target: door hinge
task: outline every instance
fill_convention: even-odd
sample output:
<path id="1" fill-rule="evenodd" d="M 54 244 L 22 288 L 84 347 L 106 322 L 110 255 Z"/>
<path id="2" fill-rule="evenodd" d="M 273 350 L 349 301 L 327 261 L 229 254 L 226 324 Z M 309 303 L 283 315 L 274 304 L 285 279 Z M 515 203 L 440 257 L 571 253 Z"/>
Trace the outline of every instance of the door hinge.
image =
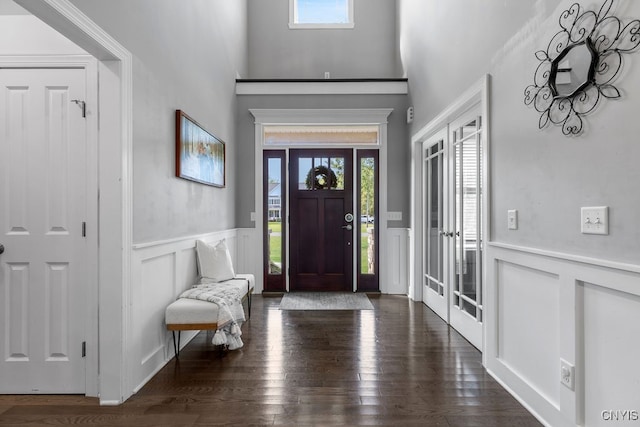
<path id="1" fill-rule="evenodd" d="M 82 222 L 82 237 L 86 237 L 86 222 Z"/>
<path id="2" fill-rule="evenodd" d="M 83 341 L 82 344 L 82 356 L 83 358 L 86 357 L 86 341 Z"/>

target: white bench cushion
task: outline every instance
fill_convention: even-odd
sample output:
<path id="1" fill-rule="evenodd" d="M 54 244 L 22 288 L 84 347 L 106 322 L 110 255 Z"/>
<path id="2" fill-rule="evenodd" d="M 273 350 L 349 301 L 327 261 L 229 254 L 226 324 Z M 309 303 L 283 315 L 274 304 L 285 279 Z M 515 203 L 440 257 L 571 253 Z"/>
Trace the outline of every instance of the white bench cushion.
<path id="1" fill-rule="evenodd" d="M 168 325 L 195 324 L 216 323 L 218 318 L 218 307 L 215 303 L 199 300 L 187 298 L 179 298 L 167 307 L 165 313 L 165 323 Z M 247 284 L 249 280 L 249 292 L 253 292 L 255 279 L 252 274 L 237 274 L 236 278 L 225 282 L 227 284 L 231 284 L 238 288 L 241 295 L 246 296 L 248 291 Z"/>

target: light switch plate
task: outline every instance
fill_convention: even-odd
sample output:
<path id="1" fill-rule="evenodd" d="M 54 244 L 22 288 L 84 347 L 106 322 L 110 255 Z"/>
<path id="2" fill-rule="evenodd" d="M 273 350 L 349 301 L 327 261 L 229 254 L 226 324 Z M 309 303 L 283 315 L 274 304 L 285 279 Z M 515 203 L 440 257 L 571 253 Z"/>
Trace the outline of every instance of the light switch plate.
<path id="1" fill-rule="evenodd" d="M 517 230 L 518 228 L 518 211 L 516 210 L 508 210 L 508 229 L 511 230 Z"/>
<path id="2" fill-rule="evenodd" d="M 581 232 L 584 234 L 590 234 L 609 235 L 609 228 L 608 207 L 604 206 L 598 207 L 581 207 Z"/>
<path id="3" fill-rule="evenodd" d="M 388 212 L 387 215 L 387 219 L 390 221 L 401 221 L 402 219 L 402 212 Z"/>

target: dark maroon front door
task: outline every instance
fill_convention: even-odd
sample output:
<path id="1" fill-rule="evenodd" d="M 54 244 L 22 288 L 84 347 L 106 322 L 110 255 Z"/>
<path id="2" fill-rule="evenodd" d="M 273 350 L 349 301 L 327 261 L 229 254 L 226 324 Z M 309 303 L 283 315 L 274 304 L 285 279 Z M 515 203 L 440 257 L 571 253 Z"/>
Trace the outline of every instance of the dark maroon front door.
<path id="1" fill-rule="evenodd" d="M 353 167 L 352 150 L 290 150 L 290 291 L 351 291 L 353 287 L 352 281 L 353 269 L 353 227 L 359 226 L 353 215 Z"/>

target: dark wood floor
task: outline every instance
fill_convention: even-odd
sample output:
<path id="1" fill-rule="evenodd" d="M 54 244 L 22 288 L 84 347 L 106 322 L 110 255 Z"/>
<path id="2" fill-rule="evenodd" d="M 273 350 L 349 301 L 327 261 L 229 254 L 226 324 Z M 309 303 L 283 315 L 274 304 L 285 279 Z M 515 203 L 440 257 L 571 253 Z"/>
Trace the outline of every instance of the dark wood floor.
<path id="1" fill-rule="evenodd" d="M 371 297 L 374 311 L 282 311 L 278 309 L 280 298 L 256 296 L 253 301 L 252 318 L 243 326 L 245 347 L 222 358 L 215 352 L 206 333 L 200 333 L 181 353 L 180 361 L 173 360 L 138 393 L 119 407 L 100 407 L 95 399 L 73 396 L 0 396 L 0 425 L 33 426 L 55 425 L 136 426 L 290 425 L 347 426 L 364 425 L 409 426 L 538 426 L 542 425 L 483 370 L 480 353 L 421 303 L 410 302 L 406 297 L 387 296 Z"/>

